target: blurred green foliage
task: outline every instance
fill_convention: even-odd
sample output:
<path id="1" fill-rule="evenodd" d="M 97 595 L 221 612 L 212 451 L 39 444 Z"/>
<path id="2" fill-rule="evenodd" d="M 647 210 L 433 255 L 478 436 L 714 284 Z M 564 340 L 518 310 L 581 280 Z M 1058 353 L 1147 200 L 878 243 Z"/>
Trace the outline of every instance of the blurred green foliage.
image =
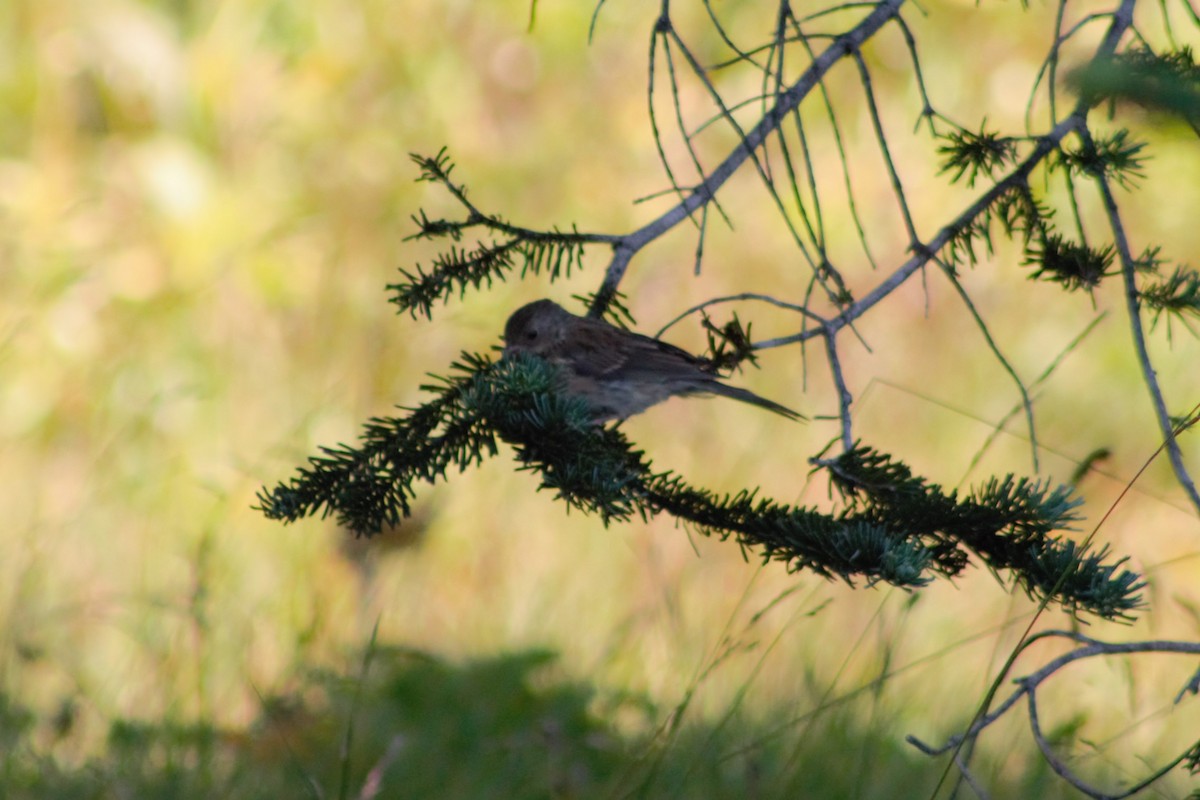
<path id="1" fill-rule="evenodd" d="M 556 673 L 554 653 L 529 650 L 455 665 L 426 653 L 385 648 L 371 656 L 375 667 L 362 684 L 347 676 L 322 670 L 308 676 L 296 694 L 265 699 L 260 717 L 245 731 L 230 732 L 209 725 L 115 720 L 108 733 L 108 754 L 74 769 L 14 747 L 0 757 L 6 799 L 148 797 L 161 798 L 398 797 L 429 798 L 663 797 L 718 798 L 768 797 L 885 798 L 920 795 L 931 780 L 929 766 L 910 749 L 833 711 L 795 748 L 790 732 L 802 723 L 781 716 L 753 723 L 736 715 L 705 725 L 654 729 L 663 714 L 649 699 L 633 695 L 598 696 L 596 687 L 564 680 Z M 1046 767 L 996 788 L 1005 797 L 1069 797 Z M 9 704 L 0 720 L 26 731 L 30 714 Z M 352 741 L 350 755 L 342 756 L 336 743 Z"/>

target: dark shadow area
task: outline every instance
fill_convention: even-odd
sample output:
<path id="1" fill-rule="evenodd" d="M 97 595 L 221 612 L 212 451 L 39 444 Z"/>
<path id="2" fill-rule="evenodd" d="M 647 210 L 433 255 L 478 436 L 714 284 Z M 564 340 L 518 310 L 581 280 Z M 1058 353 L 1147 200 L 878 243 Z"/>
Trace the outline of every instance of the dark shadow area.
<path id="1" fill-rule="evenodd" d="M 245 730 L 229 731 L 202 724 L 116 720 L 109 728 L 106 754 L 70 768 L 32 743 L 45 740 L 44 723 L 11 698 L 0 696 L 0 796 L 11 799 L 144 797 L 149 798 L 746 798 L 928 798 L 945 763 L 918 757 L 910 747 L 863 728 L 843 712 L 830 711 L 811 722 L 789 723 L 790 711 L 811 706 L 808 702 L 781 704 L 778 718 L 752 720 L 734 710 L 718 720 L 692 721 L 686 711 L 658 708 L 645 697 L 603 690 L 563 675 L 551 651 L 534 650 L 461 663 L 405 648 L 379 647 L 371 654 L 365 682 L 358 667 L 347 674 L 313 670 L 288 694 L 264 699 L 259 718 Z M 1044 769 L 1017 784 L 988 785 L 994 797 L 1066 797 L 1065 786 Z M 976 762 L 977 774 L 989 776 L 995 772 Z"/>

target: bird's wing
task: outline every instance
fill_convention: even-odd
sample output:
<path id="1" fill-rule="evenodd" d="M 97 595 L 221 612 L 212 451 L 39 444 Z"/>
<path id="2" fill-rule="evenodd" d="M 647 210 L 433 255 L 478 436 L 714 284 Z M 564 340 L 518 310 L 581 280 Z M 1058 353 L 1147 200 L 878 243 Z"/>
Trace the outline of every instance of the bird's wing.
<path id="1" fill-rule="evenodd" d="M 623 331 L 600 321 L 585 320 L 586 325 L 580 325 L 573 335 L 556 347 L 556 354 L 571 367 L 577 375 L 604 380 L 663 380 L 704 378 L 707 362 L 671 344 L 629 331 Z"/>
<path id="2" fill-rule="evenodd" d="M 627 358 L 619 371 L 619 377 L 626 379 L 643 379 L 648 378 L 666 381 L 676 381 L 680 380 L 706 382 L 711 378 L 705 369 L 707 362 L 671 344 L 641 335 L 635 335 L 626 341 Z"/>
<path id="3" fill-rule="evenodd" d="M 624 359 L 620 366 L 612 371 L 608 377 L 617 380 L 640 381 L 646 380 L 669 383 L 686 382 L 705 383 L 712 379 L 707 369 L 707 362 L 671 344 L 638 334 L 630 334 L 622 338 Z"/>
<path id="4" fill-rule="evenodd" d="M 553 355 L 567 364 L 573 373 L 582 377 L 595 378 L 606 378 L 623 366 L 628 357 L 621 343 L 619 332 L 604 323 L 581 319 L 579 324 L 565 340 L 555 345 Z"/>

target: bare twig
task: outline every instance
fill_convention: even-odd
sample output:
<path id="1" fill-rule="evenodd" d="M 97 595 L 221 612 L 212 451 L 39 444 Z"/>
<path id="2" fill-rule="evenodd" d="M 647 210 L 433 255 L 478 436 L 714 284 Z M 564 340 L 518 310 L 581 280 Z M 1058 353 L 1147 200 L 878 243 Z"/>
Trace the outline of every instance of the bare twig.
<path id="1" fill-rule="evenodd" d="M 1029 711 L 1031 732 L 1043 756 L 1054 771 L 1077 789 L 1092 798 L 1114 800 L 1131 796 L 1157 781 L 1184 761 L 1188 753 L 1183 753 L 1136 784 L 1117 793 L 1107 793 L 1089 784 L 1073 772 L 1054 752 L 1042 730 L 1037 702 L 1037 692 L 1042 685 L 1070 664 L 1090 658 L 1149 653 L 1165 653 L 1200 655 L 1200 643 L 1164 640 L 1155 640 L 1125 643 L 1109 643 L 1066 630 L 1048 630 L 1029 637 L 1017 648 L 1018 653 L 1026 650 L 1034 643 L 1045 639 L 1060 638 L 1075 642 L 1078 646 L 1046 664 L 1034 672 L 1013 681 L 1018 687 L 993 711 L 976 719 L 965 733 L 952 737 L 941 746 L 932 746 L 911 735 L 906 740 L 926 755 L 934 756 L 958 749 L 966 742 L 972 741 L 1015 706 L 1018 700 L 1025 698 Z"/>
<path id="2" fill-rule="evenodd" d="M 781 94 L 773 107 L 760 122 L 746 133 L 737 147 L 696 187 L 679 203 L 656 219 L 614 243 L 614 253 L 592 307 L 593 315 L 599 314 L 615 294 L 633 256 L 649 244 L 669 231 L 702 205 L 711 201 L 717 191 L 753 154 L 831 68 L 834 64 L 858 47 L 895 16 L 905 0 L 883 0 L 852 30 L 838 38 L 817 57 L 800 78 Z"/>
<path id="3" fill-rule="evenodd" d="M 1200 512 L 1200 495 L 1185 465 L 1176 437 L 1174 425 L 1169 415 L 1158 379 L 1147 349 L 1141 315 L 1135 263 L 1108 177 L 1100 172 L 1093 175 L 1099 187 L 1120 260 L 1125 288 L 1126 305 L 1135 349 L 1143 377 L 1150 395 L 1161 435 L 1166 445 L 1167 455 L 1177 479 L 1188 495 L 1194 507 Z M 1086 148 L 1094 149 L 1095 145 L 1089 130 L 1085 128 L 1079 132 Z"/>

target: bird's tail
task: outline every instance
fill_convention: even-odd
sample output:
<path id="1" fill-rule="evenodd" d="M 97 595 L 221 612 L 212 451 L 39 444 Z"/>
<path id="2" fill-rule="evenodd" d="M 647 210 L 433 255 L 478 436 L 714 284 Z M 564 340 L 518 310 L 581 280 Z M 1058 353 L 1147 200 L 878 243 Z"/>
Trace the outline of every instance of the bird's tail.
<path id="1" fill-rule="evenodd" d="M 765 408 L 793 420 L 807 420 L 807 417 L 784 406 L 762 397 L 746 389 L 728 385 L 714 381 L 710 389 L 713 393 L 728 397 Z"/>

